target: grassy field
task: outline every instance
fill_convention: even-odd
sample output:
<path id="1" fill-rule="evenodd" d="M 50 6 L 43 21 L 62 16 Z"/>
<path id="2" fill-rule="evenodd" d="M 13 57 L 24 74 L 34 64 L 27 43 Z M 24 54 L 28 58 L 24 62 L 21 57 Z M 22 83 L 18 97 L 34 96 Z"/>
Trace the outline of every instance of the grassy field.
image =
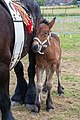
<path id="1" fill-rule="evenodd" d="M 24 105 L 20 106 L 21 105 L 16 106 L 13 108 L 12 109 L 14 115 L 16 119 L 17 120 L 36 120 L 80 120 L 80 35 L 72 35 L 72 38 L 70 39 L 69 35 L 66 35 L 65 38 L 62 34 L 60 37 L 61 38 L 62 56 L 61 66 L 62 68 L 62 83 L 64 87 L 64 95 L 62 96 L 58 96 L 57 91 L 57 82 L 56 73 L 53 78 L 54 81 L 52 94 L 53 100 L 54 110 L 50 112 L 51 113 L 46 112 L 45 107 L 45 101 L 46 95 L 43 95 L 42 104 L 42 109 L 40 113 L 38 114 L 34 114 L 27 110 L 25 106 Z M 14 91 L 16 84 L 16 77 L 13 70 L 12 69 L 11 74 L 10 91 L 11 97 L 14 92 Z M 25 78 L 28 79 L 27 72 L 28 62 L 28 58 L 26 61 L 26 56 L 22 61 L 24 65 L 24 68 Z"/>

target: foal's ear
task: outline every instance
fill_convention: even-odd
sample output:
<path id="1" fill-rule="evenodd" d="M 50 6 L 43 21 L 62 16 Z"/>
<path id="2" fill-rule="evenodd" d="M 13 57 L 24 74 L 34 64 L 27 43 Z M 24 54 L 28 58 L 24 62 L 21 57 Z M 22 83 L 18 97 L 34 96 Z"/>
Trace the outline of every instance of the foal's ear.
<path id="1" fill-rule="evenodd" d="M 56 17 L 54 17 L 49 23 L 49 28 L 50 30 L 53 26 L 55 22 Z"/>

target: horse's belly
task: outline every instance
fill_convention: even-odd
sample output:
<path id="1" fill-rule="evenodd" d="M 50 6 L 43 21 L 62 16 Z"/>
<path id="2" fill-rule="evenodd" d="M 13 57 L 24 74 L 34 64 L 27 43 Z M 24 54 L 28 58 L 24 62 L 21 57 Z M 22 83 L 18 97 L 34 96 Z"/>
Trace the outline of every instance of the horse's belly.
<path id="1" fill-rule="evenodd" d="M 27 40 L 25 44 L 24 43 L 23 51 L 21 57 L 23 57 L 29 52 L 31 44 L 32 43 L 31 40 Z"/>
<path id="2" fill-rule="evenodd" d="M 45 57 L 46 62 L 48 63 L 52 63 L 56 64 L 60 57 L 60 49 L 59 48 L 57 49 L 50 49 L 46 52 Z"/>

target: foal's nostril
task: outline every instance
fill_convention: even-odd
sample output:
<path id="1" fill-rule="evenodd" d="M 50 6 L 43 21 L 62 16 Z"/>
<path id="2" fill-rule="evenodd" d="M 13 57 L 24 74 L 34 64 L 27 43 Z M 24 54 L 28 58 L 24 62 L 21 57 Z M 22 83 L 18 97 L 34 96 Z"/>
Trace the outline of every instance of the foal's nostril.
<path id="1" fill-rule="evenodd" d="M 32 45 L 32 50 L 35 52 L 39 51 L 38 50 L 38 45 Z"/>
<path id="2" fill-rule="evenodd" d="M 35 45 L 34 48 L 36 50 L 38 50 L 38 45 Z"/>

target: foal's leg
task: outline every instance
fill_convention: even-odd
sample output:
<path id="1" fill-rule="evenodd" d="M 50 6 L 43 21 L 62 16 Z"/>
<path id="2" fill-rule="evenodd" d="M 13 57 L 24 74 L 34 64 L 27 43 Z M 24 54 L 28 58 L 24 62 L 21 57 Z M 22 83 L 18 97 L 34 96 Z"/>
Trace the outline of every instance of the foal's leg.
<path id="1" fill-rule="evenodd" d="M 43 90 L 42 88 L 43 93 L 46 93 L 47 91 L 46 85 L 47 79 L 47 75 L 43 85 Z"/>
<path id="2" fill-rule="evenodd" d="M 46 83 L 46 87 L 48 92 L 47 94 L 46 105 L 46 110 L 49 111 L 52 109 L 53 109 L 53 104 L 51 96 L 51 91 L 53 84 L 52 80 L 52 76 L 54 72 L 54 69 L 50 68 L 47 68 L 46 73 L 47 79 Z"/>
<path id="3" fill-rule="evenodd" d="M 17 102 L 21 104 L 23 104 L 25 99 L 25 95 L 27 90 L 27 85 L 26 81 L 24 77 L 23 66 L 20 60 L 16 66 L 15 66 L 14 70 L 16 74 L 17 80 L 17 84 L 14 95 L 12 96 L 11 100 Z M 14 106 L 14 102 L 12 102 L 13 104 Z"/>
<path id="4" fill-rule="evenodd" d="M 10 79 L 9 74 L 9 66 L 7 64 L 3 63 L 0 62 L 0 108 L 2 115 L 2 119 L 0 120 L 14 120 L 13 116 L 12 115 L 11 109 L 10 108 L 11 104 L 9 96 L 9 77 Z"/>
<path id="5" fill-rule="evenodd" d="M 36 87 L 36 94 L 35 107 L 33 110 L 35 112 L 39 112 L 41 108 L 41 101 L 42 87 L 42 79 L 43 69 L 38 67 L 36 67 L 37 80 Z"/>
<path id="6" fill-rule="evenodd" d="M 58 63 L 56 67 L 56 72 L 58 79 L 58 94 L 60 95 L 64 93 L 63 90 L 64 89 L 62 85 L 61 86 L 60 74 L 61 74 L 60 67 L 60 63 Z"/>

